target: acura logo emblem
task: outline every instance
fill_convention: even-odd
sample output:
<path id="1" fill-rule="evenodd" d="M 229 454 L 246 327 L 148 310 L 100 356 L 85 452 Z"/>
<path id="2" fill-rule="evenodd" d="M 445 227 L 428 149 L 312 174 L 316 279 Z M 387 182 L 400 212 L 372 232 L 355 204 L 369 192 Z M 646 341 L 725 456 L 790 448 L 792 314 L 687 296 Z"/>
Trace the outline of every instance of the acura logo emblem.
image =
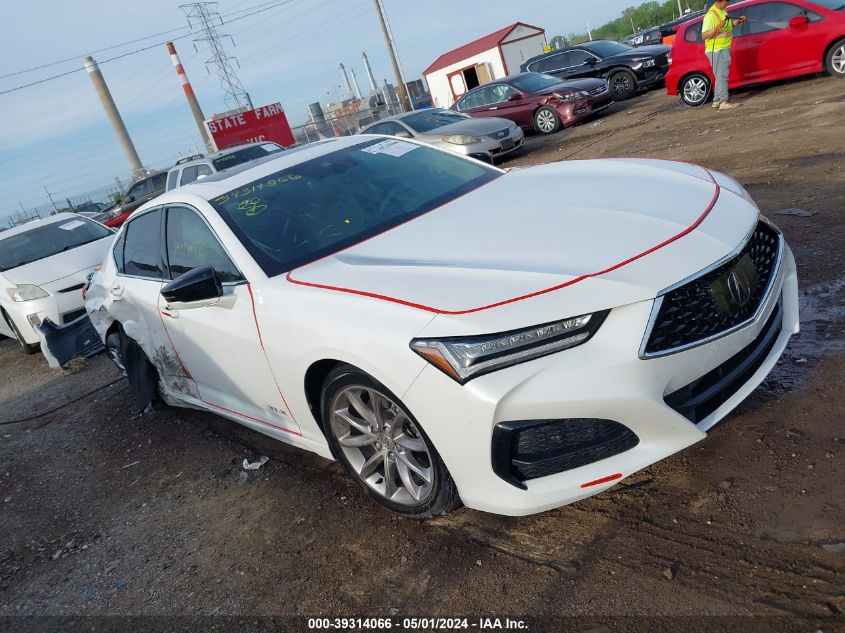
<path id="1" fill-rule="evenodd" d="M 727 281 L 727 285 L 731 298 L 736 305 L 743 308 L 751 299 L 752 291 L 751 284 L 749 280 L 741 269 L 738 267 L 729 273 Z"/>

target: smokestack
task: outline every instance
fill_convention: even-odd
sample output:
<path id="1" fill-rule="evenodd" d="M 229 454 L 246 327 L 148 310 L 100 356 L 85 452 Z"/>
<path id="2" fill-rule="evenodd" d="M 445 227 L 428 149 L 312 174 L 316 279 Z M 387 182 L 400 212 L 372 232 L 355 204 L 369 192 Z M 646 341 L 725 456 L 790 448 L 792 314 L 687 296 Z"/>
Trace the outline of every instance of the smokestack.
<path id="1" fill-rule="evenodd" d="M 378 92 L 377 84 L 366 53 L 363 51 L 362 56 L 364 65 L 367 73 L 370 86 L 372 92 Z"/>
<path id="2" fill-rule="evenodd" d="M 131 172 L 136 176 L 142 175 L 144 171 L 139 157 L 100 70 L 97 64 L 91 56 L 86 56 L 85 61 L 85 67 L 121 145 L 129 164 Z"/>
<path id="3" fill-rule="evenodd" d="M 207 130 L 204 124 L 205 118 L 185 71 L 181 63 L 173 43 L 169 41 L 166 46 L 177 74 L 181 81 L 183 90 L 186 97 L 202 139 L 207 151 L 211 151 L 213 147 L 210 141 Z"/>
<path id="4" fill-rule="evenodd" d="M 351 67 L 350 71 L 352 75 L 352 79 L 353 83 L 355 96 L 359 99 L 363 98 L 362 97 L 355 70 Z"/>
<path id="5" fill-rule="evenodd" d="M 349 93 L 352 93 L 352 89 L 348 75 L 343 63 L 340 63 L 339 68 L 341 72 L 346 88 Z"/>

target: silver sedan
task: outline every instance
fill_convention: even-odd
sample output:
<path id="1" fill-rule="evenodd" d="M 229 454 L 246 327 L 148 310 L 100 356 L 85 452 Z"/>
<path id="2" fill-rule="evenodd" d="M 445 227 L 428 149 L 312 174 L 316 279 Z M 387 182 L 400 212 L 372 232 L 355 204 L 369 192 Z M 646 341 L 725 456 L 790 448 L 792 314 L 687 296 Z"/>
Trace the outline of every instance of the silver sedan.
<path id="1" fill-rule="evenodd" d="M 491 117 L 475 118 L 446 109 L 426 109 L 398 115 L 378 121 L 362 129 L 358 134 L 383 134 L 403 138 L 411 138 L 427 144 L 492 163 L 494 159 L 516 151 L 523 146 L 524 136 L 522 129 L 510 120 Z"/>

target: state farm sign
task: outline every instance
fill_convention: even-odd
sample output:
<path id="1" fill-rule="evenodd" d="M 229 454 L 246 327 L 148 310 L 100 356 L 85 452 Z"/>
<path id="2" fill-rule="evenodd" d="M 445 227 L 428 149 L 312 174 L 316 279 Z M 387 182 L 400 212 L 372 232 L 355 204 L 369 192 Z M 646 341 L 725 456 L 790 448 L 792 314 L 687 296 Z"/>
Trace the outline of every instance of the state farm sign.
<path id="1" fill-rule="evenodd" d="M 282 106 L 277 103 L 219 118 L 213 118 L 205 121 L 206 128 L 216 144 L 218 150 L 235 145 L 254 142 L 273 141 L 285 147 L 293 145 L 295 141 Z"/>

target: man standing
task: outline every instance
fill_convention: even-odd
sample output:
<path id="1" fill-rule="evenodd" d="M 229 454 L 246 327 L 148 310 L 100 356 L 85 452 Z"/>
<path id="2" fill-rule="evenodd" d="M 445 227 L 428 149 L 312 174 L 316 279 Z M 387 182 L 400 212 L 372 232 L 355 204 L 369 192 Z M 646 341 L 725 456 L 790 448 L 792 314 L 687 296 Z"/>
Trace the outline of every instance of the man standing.
<path id="1" fill-rule="evenodd" d="M 705 51 L 710 61 L 715 79 L 715 87 L 713 107 L 722 110 L 732 109 L 739 106 L 729 103 L 728 83 L 731 61 L 731 46 L 734 26 L 738 26 L 746 21 L 747 17 L 730 18 L 727 12 L 728 0 L 716 0 L 704 18 L 702 26 L 702 33 L 705 44 Z"/>

